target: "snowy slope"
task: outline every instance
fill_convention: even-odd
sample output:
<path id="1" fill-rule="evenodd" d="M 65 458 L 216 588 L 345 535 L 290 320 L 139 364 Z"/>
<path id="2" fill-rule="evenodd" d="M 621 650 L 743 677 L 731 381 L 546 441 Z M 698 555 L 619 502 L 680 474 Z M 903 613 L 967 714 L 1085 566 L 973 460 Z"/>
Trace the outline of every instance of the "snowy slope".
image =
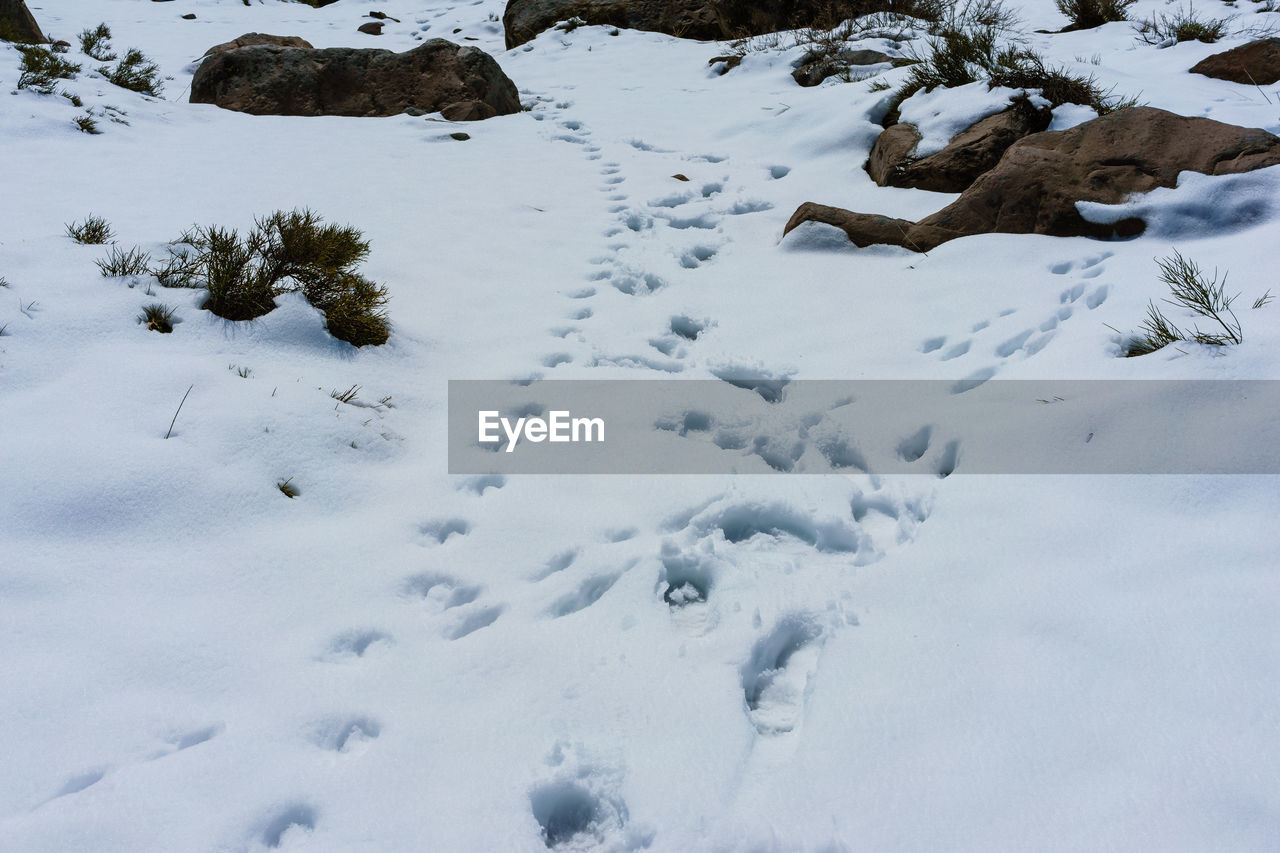
<path id="1" fill-rule="evenodd" d="M 1280 691 L 1275 477 L 748 476 L 450 477 L 444 447 L 448 379 L 711 378 L 729 368 L 803 379 L 1280 379 L 1280 306 L 1246 307 L 1275 283 L 1277 170 L 1227 178 L 1196 177 L 1132 203 L 1154 212 L 1148 233 L 1127 243 L 998 234 L 953 241 L 923 256 L 885 247 L 859 250 L 818 224 L 779 240 L 790 212 L 808 200 L 917 219 L 952 196 L 875 187 L 862 169 L 886 96 L 857 81 L 800 89 L 789 74 L 802 49 L 757 51 L 723 77 L 707 65 L 725 46 L 597 27 L 552 32 L 505 52 L 497 0 L 464 5 L 345 0 L 319 10 L 287 2 L 73 0 L 31 8 L 47 34 L 67 39 L 105 19 L 118 47 L 139 46 L 171 77 L 161 100 L 146 99 L 85 72 L 65 86 L 97 110 L 109 103 L 128 114 L 95 137 L 78 132 L 67 100 L 17 91 L 18 53 L 1 44 L 0 318 L 0 849 L 17 851 L 404 850 L 865 850 L 1270 850 L 1280 843 Z M 155 252 L 192 223 L 248 227 L 255 216 L 298 205 L 361 228 L 373 246 L 364 273 L 388 286 L 394 331 L 388 345 L 357 350 L 326 335 L 320 314 L 293 295 L 255 323 L 228 323 L 200 310 L 201 293 L 99 276 L 104 247 L 73 244 L 63 226 L 94 212 L 111 221 L 121 245 Z M 475 38 L 517 83 L 526 112 L 457 127 L 434 116 L 373 119 L 254 117 L 185 102 L 195 59 L 210 46 L 251 31 L 303 36 L 317 46 L 411 47 L 420 37 Z M 1026 3 L 1027 39 L 1037 49 L 1153 106 L 1280 133 L 1275 94 L 1183 73 L 1223 44 L 1138 45 L 1128 24 L 1050 36 L 1064 22 L 1048 2 Z M 1245 343 L 1119 358 L 1120 338 L 1164 292 L 1152 259 L 1178 248 L 1240 289 Z M 134 318 L 152 300 L 178 308 L 173 335 L 149 334 Z M 707 585 L 707 600 L 672 608 L 662 594 L 677 579 Z M 858 537 L 854 554 L 804 534 L 821 526 Z M 377 39 L 355 31 L 373 8 L 398 18 Z M 672 331 L 673 316 L 705 326 L 694 341 Z M 357 406 L 330 396 L 358 385 Z M 1140 0 L 1133 17 L 1165 8 Z"/>

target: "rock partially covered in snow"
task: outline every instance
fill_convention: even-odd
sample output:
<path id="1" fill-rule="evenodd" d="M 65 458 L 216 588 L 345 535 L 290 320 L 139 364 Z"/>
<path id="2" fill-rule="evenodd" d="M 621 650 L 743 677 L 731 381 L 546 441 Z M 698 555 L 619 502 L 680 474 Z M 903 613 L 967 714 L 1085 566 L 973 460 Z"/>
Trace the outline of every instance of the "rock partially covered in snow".
<path id="1" fill-rule="evenodd" d="M 764 34 L 810 25 L 825 28 L 833 26 L 831 5 L 822 0 L 631 0 L 510 0 L 502 18 L 508 50 L 529 41 L 558 22 L 576 20 L 582 24 L 621 27 L 706 41 Z"/>
<path id="2" fill-rule="evenodd" d="M 793 77 L 800 86 L 809 87 L 818 85 L 830 77 L 844 73 L 849 73 L 854 66 L 868 66 L 892 62 L 893 57 L 876 50 L 866 49 L 851 50 L 844 49 L 833 52 L 817 51 L 806 54 L 792 73 Z"/>
<path id="3" fill-rule="evenodd" d="M 1280 38 L 1272 37 L 1258 40 L 1224 52 L 1212 55 L 1193 66 L 1189 71 L 1211 77 L 1249 85 L 1269 85 L 1280 81 Z"/>
<path id="4" fill-rule="evenodd" d="M 584 24 L 622 27 L 704 40 L 718 39 L 725 35 L 707 0 L 510 0 L 503 15 L 506 45 L 509 49 L 529 41 L 558 22 L 576 19 Z"/>
<path id="5" fill-rule="evenodd" d="M 1185 117 L 1147 106 L 1120 110 L 1065 131 L 1032 134 L 1011 145 L 995 168 L 978 178 L 955 202 L 916 223 L 807 203 L 798 208 L 783 234 L 810 220 L 839 226 L 856 245 L 890 244 L 925 252 L 953 238 L 986 233 L 1034 233 L 1058 236 L 1086 236 L 1104 239 L 1134 236 L 1144 231 L 1145 222 L 1136 216 L 1112 222 L 1089 222 L 1078 213 L 1077 201 L 1117 204 L 1133 194 L 1176 185 L 1179 172 L 1190 171 L 1213 175 L 1235 174 L 1280 164 L 1280 139 L 1264 130 L 1245 128 L 1196 117 Z"/>
<path id="6" fill-rule="evenodd" d="M 394 53 L 388 50 L 345 48 L 315 49 L 269 45 L 241 47 L 209 56 L 198 68 L 192 80 L 190 101 L 258 115 L 296 115 L 391 116 L 413 109 L 428 112 L 446 109 L 457 115 L 476 120 L 520 111 L 517 89 L 491 56 L 475 47 L 463 47 L 442 39 L 432 39 L 409 51 Z"/>
<path id="7" fill-rule="evenodd" d="M 980 176 L 994 167 L 1008 148 L 1019 139 L 1047 129 L 1053 116 L 1050 109 L 1034 106 L 1027 98 L 1019 98 L 1003 111 L 981 119 L 953 138 L 941 151 L 918 159 L 913 156 L 922 136 L 912 124 L 900 123 L 885 130 L 874 144 L 866 168 L 873 180 L 880 186 L 908 187 L 943 192 L 962 192 Z"/>
<path id="8" fill-rule="evenodd" d="M 280 36 L 254 32 L 256 33 L 247 33 L 230 41 L 213 46 L 206 51 L 204 57 L 244 47 L 263 45 L 271 45 L 312 49 L 313 45 L 298 36 Z"/>

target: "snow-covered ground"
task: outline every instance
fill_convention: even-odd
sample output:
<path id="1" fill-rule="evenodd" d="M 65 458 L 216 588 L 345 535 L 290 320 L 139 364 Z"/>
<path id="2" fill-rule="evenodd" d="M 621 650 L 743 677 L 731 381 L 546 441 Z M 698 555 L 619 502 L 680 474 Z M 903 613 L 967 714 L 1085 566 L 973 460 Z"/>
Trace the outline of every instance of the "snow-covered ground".
<path id="1" fill-rule="evenodd" d="M 893 850 L 1274 850 L 1280 843 L 1280 590 L 1275 476 L 910 476 L 449 476 L 445 450 L 447 380 L 709 378 L 733 370 L 798 379 L 1280 379 L 1280 305 L 1247 307 L 1276 282 L 1277 170 L 1227 178 L 1194 177 L 1137 201 L 1153 226 L 1129 243 L 997 234 L 953 241 L 923 256 L 892 248 L 855 249 L 824 225 L 779 238 L 794 207 L 808 200 L 917 219 L 953 197 L 874 186 L 862 168 L 887 97 L 861 81 L 800 89 L 789 74 L 803 50 L 759 50 L 723 77 L 707 65 L 725 46 L 597 27 L 552 32 L 505 52 L 498 1 L 344 0 L 319 10 L 286 2 L 69 0 L 31 7 L 47 34 L 66 39 L 105 20 L 118 48 L 138 46 L 170 76 L 162 100 L 144 99 L 86 71 L 64 86 L 100 114 L 101 136 L 78 132 L 69 100 L 17 91 L 18 52 L 0 44 L 0 328 L 0 849 L 7 851 L 420 850 L 888 851 Z M 200 310 L 202 293 L 98 275 L 104 247 L 74 244 L 63 225 L 97 213 L 113 224 L 120 245 L 157 252 L 192 223 L 249 227 L 256 215 L 303 206 L 362 229 L 373 247 L 364 272 L 390 289 L 390 343 L 357 350 L 326 335 L 321 315 L 294 294 L 254 323 L 229 323 Z M 302 36 L 317 46 L 407 47 L 437 35 L 491 51 L 519 88 L 526 112 L 459 126 L 434 118 L 255 117 L 185 102 L 196 57 L 247 31 Z M 1127 23 L 1063 35 L 1032 34 L 1064 25 L 1050 2 L 1026 2 L 1027 42 L 1053 60 L 1170 111 L 1280 132 L 1277 94 L 1185 73 L 1199 59 L 1240 42 L 1142 46 Z M 1174 250 L 1230 273 L 1246 341 L 1231 348 L 1188 346 L 1123 360 L 1117 331 L 1134 329 L 1163 289 L 1153 259 Z M 174 334 L 151 334 L 134 319 L 153 300 L 177 307 Z M 378 39 L 355 32 L 371 9 L 397 17 Z M 856 530 L 854 554 L 804 530 Z M 706 598 L 675 607 L 663 595 L 688 581 Z M 672 330 L 673 316 L 705 327 L 693 340 Z M 1068 107 L 1056 127 L 1089 118 Z M 1166 7 L 1140 0 L 1134 18 Z M 982 115 L 982 97 L 955 99 Z"/>

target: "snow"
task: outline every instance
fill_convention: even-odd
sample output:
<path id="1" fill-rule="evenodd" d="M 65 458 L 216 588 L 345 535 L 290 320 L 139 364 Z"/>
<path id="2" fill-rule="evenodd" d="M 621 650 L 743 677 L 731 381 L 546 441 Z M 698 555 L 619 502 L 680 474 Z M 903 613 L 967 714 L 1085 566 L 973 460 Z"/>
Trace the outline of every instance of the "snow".
<path id="1" fill-rule="evenodd" d="M 1005 110 L 1015 96 L 1028 94 L 1026 90 L 1000 86 L 989 88 L 987 81 L 979 81 L 952 88 L 940 86 L 916 92 L 900 105 L 901 121 L 914 125 L 922 135 L 914 156 L 924 157 L 941 151 L 954 137 L 977 121 Z"/>
<path id="2" fill-rule="evenodd" d="M 599 26 L 552 32 L 504 51 L 500 1 L 344 0 L 321 9 L 283 2 L 72 0 L 32 8 L 46 33 L 67 39 L 105 19 L 118 49 L 137 45 L 172 77 L 158 101 L 120 90 L 86 70 L 63 86 L 97 111 L 114 104 L 128 122 L 80 134 L 67 99 L 17 91 L 18 54 L 0 44 L 0 189 L 0 501 L 0 849 L 20 851 L 399 850 L 921 850 L 1272 850 L 1280 838 L 1277 511 L 1275 476 L 1009 476 L 955 475 L 695 476 L 448 475 L 447 381 L 463 379 L 1025 379 L 1280 379 L 1280 304 L 1248 307 L 1274 285 L 1275 169 L 1226 178 L 1184 174 L 1177 186 L 1085 215 L 1150 217 L 1148 233 L 1128 243 L 995 234 L 949 242 L 924 256 L 889 247 L 854 249 L 837 230 L 811 223 L 780 241 L 788 216 L 803 200 L 916 219 L 946 204 L 936 193 L 876 187 L 862 169 L 886 101 L 864 81 L 800 89 L 789 76 L 796 49 L 758 51 L 722 77 L 706 64 L 727 47 Z M 300 205 L 363 230 L 373 250 L 362 272 L 390 289 L 390 343 L 357 350 L 328 336 L 319 313 L 294 294 L 254 323 L 228 323 L 199 310 L 200 293 L 98 275 L 104 247 L 73 244 L 63 226 L 94 212 L 152 255 L 193 223 L 248 228 L 254 217 Z M 250 31 L 302 36 L 314 44 L 404 48 L 437 35 L 490 51 L 519 87 L 527 112 L 458 126 L 434 116 L 373 119 L 254 117 L 185 102 L 195 60 L 209 47 Z M 1184 73 L 1222 45 L 1140 46 L 1123 23 L 1066 35 L 1053 4 L 1025 3 L 1028 45 L 1154 107 L 1280 132 L 1280 114 L 1258 90 Z M 1205 268 L 1229 271 L 1245 342 L 1229 348 L 1190 345 L 1119 359 L 1120 341 L 1166 293 L 1153 261 L 1177 248 Z M 937 111 L 935 140 L 1004 97 L 976 86 L 908 101 Z M 148 333 L 134 318 L 154 300 L 178 309 L 173 335 Z M 930 464 L 944 447 L 917 423 L 897 437 Z M 377 39 L 354 31 L 372 8 L 396 17 Z M 1165 7 L 1139 0 L 1133 18 Z"/>

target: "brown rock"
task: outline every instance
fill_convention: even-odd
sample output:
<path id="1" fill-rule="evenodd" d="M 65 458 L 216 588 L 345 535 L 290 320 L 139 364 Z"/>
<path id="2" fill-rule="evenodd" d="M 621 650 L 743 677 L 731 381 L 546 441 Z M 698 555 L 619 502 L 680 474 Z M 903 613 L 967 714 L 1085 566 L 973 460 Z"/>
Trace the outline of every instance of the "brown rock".
<path id="1" fill-rule="evenodd" d="M 897 123 L 882 131 L 873 145 L 865 168 L 872 179 L 878 186 L 897 186 L 892 183 L 896 171 L 910 162 L 911 156 L 922 137 L 915 126 L 907 123 Z"/>
<path id="2" fill-rule="evenodd" d="M 381 35 L 384 24 L 380 21 L 372 21 L 360 25 L 357 31 L 367 34 L 377 36 Z"/>
<path id="3" fill-rule="evenodd" d="M 995 166 L 1009 146 L 1019 139 L 1044 130 L 1053 118 L 1051 110 L 1034 108 L 1026 99 L 1019 99 L 1004 111 L 982 119 L 959 134 L 943 150 L 916 160 L 911 155 L 920 136 L 912 125 L 897 124 L 884 131 L 873 147 L 867 166 L 868 172 L 880 186 L 906 187 L 953 193 L 961 192 L 983 174 Z"/>
<path id="4" fill-rule="evenodd" d="M 247 33 L 231 41 L 216 45 L 205 52 L 204 57 L 244 47 L 262 45 L 274 45 L 288 47 L 296 47 L 310 49 L 314 47 L 302 38 L 293 36 L 279 36 L 260 33 Z"/>
<path id="5" fill-rule="evenodd" d="M 49 42 L 25 4 L 24 0 L 0 0 L 0 40 L 21 43 L 43 44 Z"/>
<path id="6" fill-rule="evenodd" d="M 521 109 L 516 88 L 491 56 L 477 48 L 460 46 L 442 39 L 431 39 L 408 51 L 396 53 L 387 50 L 346 48 L 314 49 L 268 45 L 242 47 L 209 56 L 198 68 L 192 80 L 190 101 L 258 115 L 308 115 L 391 116 L 413 109 L 431 113 L 446 107 L 468 119 L 515 113 Z"/>
<path id="7" fill-rule="evenodd" d="M 1189 71 L 1211 77 L 1249 85 L 1269 85 L 1280 81 L 1280 38 L 1273 37 L 1258 40 L 1230 50 L 1210 56 L 1193 66 Z"/>
<path id="8" fill-rule="evenodd" d="M 492 117 L 497 114 L 495 109 L 487 103 L 474 100 L 454 102 L 444 106 L 440 111 L 443 118 L 452 121 L 477 121 Z"/>
<path id="9" fill-rule="evenodd" d="M 455 132 L 450 134 L 451 138 L 457 141 L 466 141 L 471 139 L 470 135 L 464 132 Z"/>
<path id="10" fill-rule="evenodd" d="M 1244 128 L 1202 118 L 1184 117 L 1151 107 L 1135 107 L 1117 111 L 1065 131 L 1036 133 L 1013 143 L 995 167 L 979 178 L 951 204 L 916 223 L 806 203 L 789 220 L 784 234 L 806 221 L 824 222 L 842 228 L 857 246 L 885 243 L 923 251 L 956 237 L 987 233 L 1028 233 L 1108 239 L 1138 235 L 1146 226 L 1140 219 L 1127 219 L 1113 224 L 1093 223 L 1082 218 L 1075 207 L 1078 200 L 1117 204 L 1132 194 L 1175 185 L 1179 173 L 1187 170 L 1213 175 L 1238 173 L 1280 164 L 1280 139 L 1263 130 Z"/>
<path id="11" fill-rule="evenodd" d="M 935 228 L 924 227 L 911 221 L 873 214 L 858 213 L 805 201 L 795 212 L 784 228 L 784 236 L 804 222 L 815 221 L 841 228 L 855 245 L 863 247 L 875 244 L 887 244 L 901 246 L 922 252 L 926 252 L 946 241 L 962 235 Z"/>
<path id="12" fill-rule="evenodd" d="M 735 54 L 731 54 L 713 57 L 708 62 L 709 65 L 714 66 L 722 62 L 725 66 L 718 72 L 722 76 L 739 65 L 745 57 Z"/>
<path id="13" fill-rule="evenodd" d="M 690 179 L 682 173 L 678 173 L 671 176 L 674 179 L 684 182 L 688 182 Z"/>

